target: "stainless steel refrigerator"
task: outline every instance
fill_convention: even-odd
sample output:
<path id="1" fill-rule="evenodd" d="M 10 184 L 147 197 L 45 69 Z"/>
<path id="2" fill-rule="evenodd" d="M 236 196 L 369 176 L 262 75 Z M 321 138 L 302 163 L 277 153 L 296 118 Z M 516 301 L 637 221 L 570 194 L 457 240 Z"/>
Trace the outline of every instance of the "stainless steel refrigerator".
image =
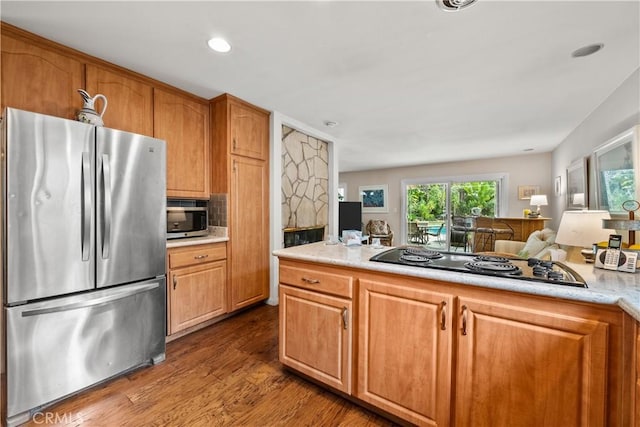
<path id="1" fill-rule="evenodd" d="M 165 258 L 166 254 L 166 146 L 162 140 L 15 109 L 4 110 L 2 126 L 2 262 L 4 333 L 6 421 L 10 426 L 21 423 L 40 408 L 71 394 L 136 367 L 165 360 L 166 300 Z"/>

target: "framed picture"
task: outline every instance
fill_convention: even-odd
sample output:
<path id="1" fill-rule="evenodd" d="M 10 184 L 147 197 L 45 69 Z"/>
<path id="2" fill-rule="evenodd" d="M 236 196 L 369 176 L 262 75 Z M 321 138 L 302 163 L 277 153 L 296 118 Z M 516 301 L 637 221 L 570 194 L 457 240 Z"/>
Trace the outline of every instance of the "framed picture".
<path id="1" fill-rule="evenodd" d="M 622 206 L 625 201 L 632 200 L 638 200 L 639 195 L 636 188 L 640 180 L 640 167 L 638 159 L 640 126 L 634 127 L 616 136 L 595 149 L 593 153 L 595 190 L 595 201 L 596 209 L 607 210 L 613 213 L 626 213 Z"/>
<path id="2" fill-rule="evenodd" d="M 567 209 L 582 209 L 588 207 L 588 192 L 587 179 L 588 161 L 586 157 L 577 160 L 570 165 L 567 169 L 567 201 L 566 203 Z"/>
<path id="3" fill-rule="evenodd" d="M 522 185 L 524 186 L 518 186 L 518 199 L 521 200 L 530 200 L 532 195 L 541 193 L 540 192 L 540 186 L 526 185 Z"/>
<path id="4" fill-rule="evenodd" d="M 384 213 L 388 212 L 388 185 L 381 185 L 359 186 L 359 196 L 362 203 L 362 213 Z"/>
<path id="5" fill-rule="evenodd" d="M 562 194 L 561 181 L 561 176 L 556 176 L 554 182 L 554 194 L 557 198 L 558 197 Z"/>

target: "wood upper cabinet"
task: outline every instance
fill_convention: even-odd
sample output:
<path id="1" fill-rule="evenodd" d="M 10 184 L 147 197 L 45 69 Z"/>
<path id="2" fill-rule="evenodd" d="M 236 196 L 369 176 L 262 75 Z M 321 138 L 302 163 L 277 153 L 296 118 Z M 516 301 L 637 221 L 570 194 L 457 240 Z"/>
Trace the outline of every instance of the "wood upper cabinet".
<path id="1" fill-rule="evenodd" d="M 226 313 L 226 294 L 227 284 L 226 243 L 213 244 L 169 249 L 168 254 L 169 264 L 168 285 L 168 333 L 172 334 Z"/>
<path id="2" fill-rule="evenodd" d="M 103 117 L 105 127 L 116 129 L 149 136 L 153 136 L 153 87 L 122 72 L 113 71 L 106 68 L 91 64 L 86 64 L 86 90 L 92 97 L 99 93 L 104 95 L 107 99 L 108 105 Z M 95 108 L 98 113 L 103 109 L 102 103 L 100 99 L 96 104 Z M 81 96 L 77 94 L 80 108 L 82 107 Z"/>
<path id="3" fill-rule="evenodd" d="M 26 40 L 17 36 L 10 35 L 2 23 L 1 54 L 1 77 L 0 81 L 2 98 L 2 108 L 11 107 L 69 119 L 75 119 L 76 113 L 82 106 L 82 99 L 76 90 L 84 88 L 84 70 L 83 65 L 80 61 L 45 47 L 41 47 L 34 41 Z"/>
<path id="4" fill-rule="evenodd" d="M 230 104 L 231 153 L 237 155 L 263 160 L 268 159 L 269 117 L 262 112 L 250 107 L 243 103 L 232 100 Z"/>
<path id="5" fill-rule="evenodd" d="M 166 140 L 167 146 L 167 195 L 171 197 L 210 198 L 209 184 L 210 180 L 209 169 L 210 156 L 209 151 L 209 109 L 208 105 L 175 93 L 171 93 L 160 89 L 154 89 L 154 137 Z"/>
<path id="6" fill-rule="evenodd" d="M 606 420 L 608 323 L 569 316 L 560 310 L 546 312 L 530 308 L 523 299 L 523 305 L 509 305 L 489 300 L 473 299 L 461 297 L 459 301 L 457 368 L 455 421 L 458 426 L 524 426 L 538 427 L 600 426 L 609 425 Z"/>
<path id="7" fill-rule="evenodd" d="M 360 279 L 359 283 L 357 388 L 356 397 L 412 423 L 418 425 L 445 426 L 450 424 L 451 391 L 452 325 L 454 298 L 451 294 L 436 292 L 381 280 Z M 402 281 L 408 283 L 410 279 Z"/>

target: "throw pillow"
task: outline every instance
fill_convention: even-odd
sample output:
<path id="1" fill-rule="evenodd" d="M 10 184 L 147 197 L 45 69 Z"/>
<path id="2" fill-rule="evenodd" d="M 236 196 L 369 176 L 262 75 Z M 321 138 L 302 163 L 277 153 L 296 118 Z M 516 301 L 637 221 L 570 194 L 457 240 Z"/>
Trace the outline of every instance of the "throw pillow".
<path id="1" fill-rule="evenodd" d="M 550 229 L 536 230 L 530 235 L 524 247 L 516 254 L 522 258 L 529 258 L 536 255 L 546 248 L 554 244 L 556 233 Z"/>

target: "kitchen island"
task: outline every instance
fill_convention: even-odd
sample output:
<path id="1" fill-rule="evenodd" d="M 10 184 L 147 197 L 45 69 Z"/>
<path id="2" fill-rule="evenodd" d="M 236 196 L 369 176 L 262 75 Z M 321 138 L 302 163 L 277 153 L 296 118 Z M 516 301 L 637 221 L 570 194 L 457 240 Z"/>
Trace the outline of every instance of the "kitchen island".
<path id="1" fill-rule="evenodd" d="M 588 289 L 522 280 L 372 262 L 368 258 L 386 249 L 318 243 L 273 251 L 280 261 L 280 361 L 294 370 L 392 418 L 420 425 L 538 425 L 553 426 L 582 425 L 633 426 L 638 382 L 636 366 L 637 323 L 640 319 L 640 280 L 637 275 L 593 269 L 592 265 L 568 263 L 587 281 Z"/>

